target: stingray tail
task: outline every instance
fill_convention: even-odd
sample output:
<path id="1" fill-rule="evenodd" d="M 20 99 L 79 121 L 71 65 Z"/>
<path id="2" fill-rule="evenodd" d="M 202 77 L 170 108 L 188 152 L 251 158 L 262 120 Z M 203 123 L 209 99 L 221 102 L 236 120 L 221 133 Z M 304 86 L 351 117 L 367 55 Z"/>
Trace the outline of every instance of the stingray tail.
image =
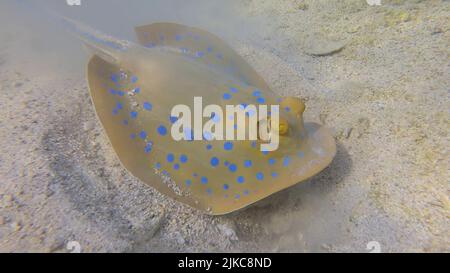
<path id="1" fill-rule="evenodd" d="M 113 63 L 118 63 L 120 57 L 122 53 L 128 50 L 131 45 L 131 42 L 124 40 L 120 40 L 116 38 L 96 30 L 80 22 L 62 16 L 56 15 L 58 20 L 64 29 L 68 31 L 82 41 L 88 50 L 97 55 L 106 61 Z"/>
<path id="2" fill-rule="evenodd" d="M 38 10 L 41 15 L 45 16 L 45 19 L 61 27 L 66 31 L 81 40 L 89 51 L 97 55 L 108 62 L 114 63 L 118 63 L 122 53 L 128 49 L 133 44 L 130 42 L 125 40 L 121 40 L 98 31 L 80 22 L 60 15 L 52 10 L 48 9 L 44 6 L 28 0 L 16 0 L 16 3 L 25 10 L 33 14 Z"/>

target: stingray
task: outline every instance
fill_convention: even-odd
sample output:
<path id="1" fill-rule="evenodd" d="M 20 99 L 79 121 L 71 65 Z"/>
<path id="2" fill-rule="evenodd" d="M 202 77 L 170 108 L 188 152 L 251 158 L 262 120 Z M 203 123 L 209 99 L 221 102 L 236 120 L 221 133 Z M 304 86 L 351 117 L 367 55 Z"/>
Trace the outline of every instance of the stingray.
<path id="1" fill-rule="evenodd" d="M 62 23 L 80 38 L 93 54 L 87 65 L 87 77 L 90 94 L 96 113 L 113 148 L 123 166 L 134 176 L 163 194 L 208 214 L 217 215 L 229 213 L 245 207 L 277 192 L 310 178 L 328 166 L 336 153 L 335 142 L 329 130 L 319 124 L 303 121 L 304 103 L 300 98 L 278 96 L 248 63 L 220 38 L 204 30 L 175 23 L 155 23 L 135 28 L 138 43 L 117 39 L 94 30 L 78 22 L 63 17 Z M 178 117 L 171 116 L 171 108 L 175 105 L 182 104 L 193 107 L 193 97 L 202 97 L 204 104 L 229 105 L 279 105 L 279 147 L 274 151 L 262 151 L 258 148 L 263 140 L 214 140 L 208 139 L 175 141 L 171 136 L 171 127 Z M 186 134 L 193 133 L 187 127 Z"/>

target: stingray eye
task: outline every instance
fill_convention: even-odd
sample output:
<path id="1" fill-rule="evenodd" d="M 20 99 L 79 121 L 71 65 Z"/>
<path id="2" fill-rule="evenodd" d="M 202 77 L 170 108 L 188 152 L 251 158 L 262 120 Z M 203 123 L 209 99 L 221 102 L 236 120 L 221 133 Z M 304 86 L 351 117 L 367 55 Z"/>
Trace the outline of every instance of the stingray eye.
<path id="1" fill-rule="evenodd" d="M 272 119 L 270 117 L 266 119 L 268 120 L 260 120 L 258 123 L 258 139 L 261 134 L 260 130 L 266 130 L 276 132 L 280 135 L 285 135 L 288 133 L 289 129 L 289 124 L 286 119 L 285 119 L 281 117 L 280 116 L 278 124 Z M 261 126 L 259 125 L 264 125 L 268 127 Z"/>
<path id="2" fill-rule="evenodd" d="M 279 133 L 279 135 L 285 135 L 288 133 L 289 129 L 289 125 L 286 119 L 285 119 L 281 117 L 279 119 L 278 126 L 275 125 L 277 124 L 274 124 L 273 120 L 270 120 L 271 128 L 273 128 L 274 131 Z"/>
<path id="3" fill-rule="evenodd" d="M 301 118 L 303 113 L 305 109 L 305 105 L 303 100 L 299 98 L 295 97 L 286 97 L 285 99 L 284 97 L 280 104 L 281 108 L 287 110 L 293 114 L 298 118 Z"/>

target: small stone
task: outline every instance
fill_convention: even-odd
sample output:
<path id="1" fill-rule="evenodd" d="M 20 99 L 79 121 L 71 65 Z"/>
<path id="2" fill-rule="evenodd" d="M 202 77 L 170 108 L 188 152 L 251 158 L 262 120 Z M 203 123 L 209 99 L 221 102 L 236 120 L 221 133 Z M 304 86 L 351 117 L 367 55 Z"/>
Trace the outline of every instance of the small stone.
<path id="1" fill-rule="evenodd" d="M 434 28 L 431 30 L 431 35 L 433 35 L 440 34 L 444 32 L 442 28 L 438 27 Z"/>
<path id="2" fill-rule="evenodd" d="M 9 194 L 5 194 L 2 199 L 3 206 L 4 208 L 8 208 L 12 206 L 13 202 L 13 196 Z"/>
<path id="3" fill-rule="evenodd" d="M 340 52 L 348 43 L 348 41 L 342 40 L 335 40 L 319 35 L 313 35 L 313 37 L 308 38 L 305 43 L 304 49 L 306 54 L 314 56 L 326 56 L 334 54 Z"/>
<path id="4" fill-rule="evenodd" d="M 385 16 L 385 21 L 387 26 L 393 26 L 402 23 L 407 22 L 411 20 L 411 16 L 408 12 L 400 10 L 398 11 L 394 10 L 390 10 L 392 11 L 387 12 Z"/>
<path id="5" fill-rule="evenodd" d="M 304 11 L 308 9 L 309 7 L 306 3 L 302 2 L 303 3 L 299 3 L 297 6 L 298 9 Z"/>
<path id="6" fill-rule="evenodd" d="M 88 121 L 84 123 L 83 126 L 84 131 L 89 131 L 93 129 L 95 125 L 96 124 L 92 121 Z"/>
<path id="7" fill-rule="evenodd" d="M 349 128 L 345 128 L 343 132 L 343 137 L 346 139 L 350 138 L 353 128 L 351 127 Z"/>
<path id="8" fill-rule="evenodd" d="M 358 131 L 358 138 L 362 137 L 363 135 L 367 133 L 370 127 L 370 120 L 366 118 L 360 118 L 358 121 L 358 127 L 357 125 Z"/>
<path id="9" fill-rule="evenodd" d="M 322 243 L 321 248 L 327 251 L 331 251 L 332 250 L 332 246 L 328 244 L 323 244 Z"/>
<path id="10" fill-rule="evenodd" d="M 233 241 L 238 241 L 238 238 L 234 229 L 233 225 L 230 223 L 223 223 L 217 225 L 218 230 L 224 234 L 225 236 L 226 237 Z"/>
<path id="11" fill-rule="evenodd" d="M 11 230 L 14 232 L 15 232 L 19 231 L 22 227 L 20 223 L 16 222 L 12 222 L 10 225 Z"/>
<path id="12" fill-rule="evenodd" d="M 182 235 L 178 232 L 176 232 L 175 235 L 175 239 L 177 242 L 177 244 L 182 245 L 186 244 L 185 243 L 185 240 Z"/>

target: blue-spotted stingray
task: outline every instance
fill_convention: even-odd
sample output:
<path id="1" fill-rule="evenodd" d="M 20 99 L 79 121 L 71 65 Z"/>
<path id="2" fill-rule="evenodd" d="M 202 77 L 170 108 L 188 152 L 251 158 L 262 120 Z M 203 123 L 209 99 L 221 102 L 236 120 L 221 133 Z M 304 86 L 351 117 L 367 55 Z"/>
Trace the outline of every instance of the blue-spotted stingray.
<path id="1" fill-rule="evenodd" d="M 245 207 L 272 194 L 313 176 L 330 164 L 336 152 L 335 142 L 329 130 L 315 123 L 304 123 L 303 116 L 305 105 L 301 99 L 294 97 L 279 98 L 251 66 L 220 38 L 204 30 L 174 23 L 155 23 L 135 28 L 139 43 L 117 39 L 93 30 L 82 24 L 66 18 L 61 20 L 65 26 L 78 36 L 93 53 L 87 68 L 89 90 L 96 113 L 114 150 L 124 167 L 133 175 L 162 193 L 180 202 L 213 215 L 226 214 Z M 261 140 L 244 140 L 226 141 L 212 140 L 176 141 L 171 137 L 170 129 L 174 119 L 171 115 L 171 108 L 179 103 L 193 107 L 194 97 L 202 97 L 204 104 L 229 105 L 262 104 L 279 106 L 280 123 L 279 127 L 280 141 L 278 150 L 263 153 L 259 148 Z"/>

